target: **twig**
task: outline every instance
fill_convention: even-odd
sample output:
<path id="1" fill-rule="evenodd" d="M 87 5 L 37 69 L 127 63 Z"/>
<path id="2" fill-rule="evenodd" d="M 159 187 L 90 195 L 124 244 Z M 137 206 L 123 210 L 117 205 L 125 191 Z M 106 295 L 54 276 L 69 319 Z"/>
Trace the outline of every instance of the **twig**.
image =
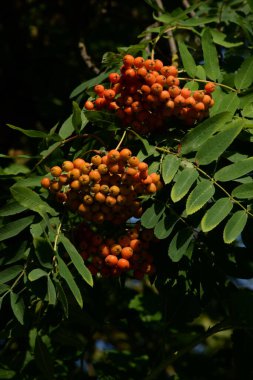
<path id="1" fill-rule="evenodd" d="M 88 53 L 87 54 L 86 44 L 85 46 L 84 42 L 79 42 L 78 47 L 79 47 L 81 56 L 83 60 L 89 69 L 91 69 L 95 74 L 99 74 L 100 70 L 99 69 L 92 60 Z"/>
<path id="2" fill-rule="evenodd" d="M 114 149 L 118 150 L 120 147 L 126 135 L 126 130 L 125 130 L 121 138 L 121 139 L 118 144 L 116 148 Z"/>
<path id="3" fill-rule="evenodd" d="M 190 6 L 189 2 L 187 1 L 189 0 L 183 0 L 182 2 L 185 8 L 188 9 Z M 191 12 L 190 10 L 190 13 L 191 17 L 196 17 L 196 13 L 192 10 Z"/>

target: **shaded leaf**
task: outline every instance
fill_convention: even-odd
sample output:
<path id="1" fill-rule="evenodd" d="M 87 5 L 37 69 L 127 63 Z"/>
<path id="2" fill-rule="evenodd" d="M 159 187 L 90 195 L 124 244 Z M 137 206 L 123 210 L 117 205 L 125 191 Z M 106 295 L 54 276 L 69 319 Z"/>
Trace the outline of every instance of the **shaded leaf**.
<path id="1" fill-rule="evenodd" d="M 214 194 L 215 190 L 214 186 L 212 182 L 206 179 L 202 179 L 192 191 L 187 199 L 186 204 L 186 212 L 189 216 L 190 215 L 196 212 L 203 207 Z"/>
<path id="2" fill-rule="evenodd" d="M 240 210 L 242 211 L 238 211 L 235 213 L 233 215 L 228 221 L 225 226 L 223 233 L 223 238 L 225 243 L 229 244 L 231 243 L 238 238 L 245 226 L 247 222 L 248 215 L 244 212 L 246 211 Z"/>
<path id="3" fill-rule="evenodd" d="M 206 24 L 214 22 L 216 23 L 218 19 L 216 18 L 218 17 L 193 17 L 195 18 L 190 18 L 184 21 L 181 21 L 180 24 L 184 26 L 197 26 Z"/>
<path id="4" fill-rule="evenodd" d="M 162 177 L 165 183 L 166 184 L 170 183 L 175 175 L 180 165 L 181 160 L 175 155 L 171 154 L 167 154 L 164 158 L 162 162 Z"/>
<path id="5" fill-rule="evenodd" d="M 175 225 L 179 219 L 174 215 L 166 214 L 164 213 L 162 217 L 159 222 L 155 225 L 154 233 L 157 238 L 161 240 L 167 238 L 172 232 Z"/>
<path id="6" fill-rule="evenodd" d="M 74 129 L 78 134 L 81 128 L 82 123 L 81 114 L 81 110 L 78 104 L 74 100 L 72 103 L 73 111 L 72 118 L 72 122 Z"/>
<path id="7" fill-rule="evenodd" d="M 165 205 L 161 202 L 156 202 L 158 203 L 153 203 L 149 208 L 145 210 L 141 217 L 141 222 L 142 226 L 148 229 L 153 228 L 155 227 L 162 215 L 165 209 Z"/>
<path id="8" fill-rule="evenodd" d="M 238 71 L 235 75 L 235 80 L 234 78 L 236 88 L 239 89 L 245 89 L 249 87 L 253 82 L 253 57 L 251 56 L 245 59 L 245 60 L 240 67 Z"/>
<path id="9" fill-rule="evenodd" d="M 224 167 L 215 173 L 214 178 L 219 181 L 223 182 L 233 180 L 242 176 L 252 171 L 253 169 L 253 157 L 250 157 L 234 163 L 230 165 Z"/>
<path id="10" fill-rule="evenodd" d="M 203 232 L 207 232 L 212 230 L 213 229 L 220 223 L 223 221 L 233 208 L 233 204 L 231 200 L 227 197 L 226 198 L 222 198 L 216 201 L 210 209 L 206 212 L 201 221 L 201 228 Z"/>
<path id="11" fill-rule="evenodd" d="M 225 124 L 232 119 L 232 114 L 228 112 L 224 112 L 209 118 L 199 124 L 195 127 L 189 132 L 187 134 L 183 139 L 181 143 L 182 143 L 182 153 L 185 154 L 196 150 L 216 132 L 224 128 Z"/>
<path id="12" fill-rule="evenodd" d="M 253 182 L 249 182 L 251 183 L 244 183 L 236 187 L 232 192 L 232 196 L 236 197 L 237 198 L 245 199 L 249 199 L 253 198 Z"/>
<path id="13" fill-rule="evenodd" d="M 24 317 L 25 307 L 23 299 L 20 295 L 17 294 L 12 291 L 11 293 L 10 291 L 10 302 L 12 310 L 16 318 L 21 325 L 25 324 L 24 323 Z"/>
<path id="14" fill-rule="evenodd" d="M 1 283 L 4 283 L 9 281 L 17 277 L 23 270 L 23 266 L 19 265 L 14 265 L 0 272 L 0 277 Z"/>
<path id="15" fill-rule="evenodd" d="M 12 379 L 16 374 L 16 372 L 12 370 L 6 369 L 0 369 L 0 379 Z"/>
<path id="16" fill-rule="evenodd" d="M 68 267 L 62 259 L 58 256 L 57 255 L 59 273 L 60 275 L 66 282 L 71 291 L 80 307 L 82 308 L 83 306 L 83 301 L 81 293 L 75 281 L 73 276 Z"/>
<path id="17" fill-rule="evenodd" d="M 68 302 L 67 297 L 59 280 L 57 279 L 55 279 L 55 283 L 57 292 L 57 297 L 59 300 L 63 308 L 64 314 L 67 319 L 69 314 L 68 311 Z"/>
<path id="18" fill-rule="evenodd" d="M 242 43 L 244 42 L 232 42 L 226 41 L 224 40 L 228 37 L 227 36 L 226 34 L 221 32 L 216 29 L 210 29 L 211 35 L 212 33 L 213 41 L 213 42 L 227 48 L 236 47 L 244 44 Z"/>
<path id="19" fill-rule="evenodd" d="M 10 124 L 7 124 L 8 127 L 15 130 L 19 131 L 29 137 L 34 138 L 48 138 L 48 133 L 40 131 L 34 130 L 28 130 L 20 128 Z"/>
<path id="20" fill-rule="evenodd" d="M 50 353 L 46 345 L 43 341 L 39 335 L 36 336 L 34 354 L 36 363 L 40 371 L 42 372 L 46 379 L 50 380 L 53 379 L 54 375 L 54 367 L 51 354 Z"/>
<path id="21" fill-rule="evenodd" d="M 221 155 L 231 144 L 237 136 L 241 131 L 243 127 L 243 120 L 237 120 L 233 122 L 226 126 L 225 130 L 218 133 L 214 136 L 209 138 L 203 145 L 201 145 L 196 155 L 196 160 L 199 164 L 204 165 L 210 164 L 213 161 L 218 159 Z"/>
<path id="22" fill-rule="evenodd" d="M 211 108 L 210 113 L 211 116 L 225 112 L 229 112 L 233 115 L 235 113 L 239 106 L 240 101 L 237 94 L 234 92 L 228 93 L 230 94 L 225 94 L 222 92 L 215 94 L 215 91 L 213 97 L 215 101 L 215 105 Z"/>
<path id="23" fill-rule="evenodd" d="M 41 265 L 46 268 L 51 269 L 52 267 L 52 260 L 55 253 L 51 245 L 47 239 L 39 236 L 38 237 L 34 237 L 33 242 L 35 250 L 36 255 Z"/>
<path id="24" fill-rule="evenodd" d="M 179 41 L 178 44 L 180 55 L 183 65 L 184 68 L 187 73 L 190 77 L 195 77 L 196 71 L 197 69 L 195 61 L 193 57 L 189 51 L 186 45 L 181 41 Z"/>
<path id="25" fill-rule="evenodd" d="M 182 257 L 188 253 L 188 250 L 191 243 L 193 239 L 192 231 L 186 228 L 179 231 L 175 235 L 170 243 L 168 250 L 168 254 L 172 261 L 174 262 L 178 262 Z"/>
<path id="26" fill-rule="evenodd" d="M 79 273 L 86 282 L 91 286 L 93 286 L 93 279 L 91 273 L 84 263 L 83 259 L 69 239 L 62 235 L 60 237 L 60 241 L 63 245 L 71 259 L 72 262 Z"/>
<path id="27" fill-rule="evenodd" d="M 33 270 L 28 274 L 28 278 L 30 282 L 35 281 L 41 278 L 42 277 L 47 276 L 47 272 L 46 272 L 43 270 L 39 268 L 37 268 Z"/>
<path id="28" fill-rule="evenodd" d="M 108 76 L 109 75 L 107 72 L 103 72 L 97 76 L 85 82 L 84 82 L 78 86 L 72 91 L 70 95 L 70 99 L 74 98 L 83 93 L 85 90 L 94 86 L 97 84 L 99 84 L 105 80 Z"/>
<path id="29" fill-rule="evenodd" d="M 209 78 L 215 81 L 219 78 L 221 73 L 220 72 L 218 56 L 216 48 L 214 43 L 213 42 L 213 38 L 211 33 L 209 29 L 205 28 L 202 37 L 202 45 L 204 60 L 204 67 L 208 78 Z"/>
<path id="30" fill-rule="evenodd" d="M 17 235 L 31 224 L 34 218 L 34 216 L 27 216 L 29 217 L 22 218 L 16 221 L 10 222 L 6 224 L 2 227 L 0 227 L 0 241 L 13 237 Z"/>
<path id="31" fill-rule="evenodd" d="M 56 290 L 53 282 L 49 276 L 48 275 L 47 281 L 48 279 L 47 284 L 47 288 L 48 298 L 49 304 L 54 305 L 56 304 Z"/>
<path id="32" fill-rule="evenodd" d="M 188 192 L 193 184 L 199 176 L 198 171 L 194 168 L 185 168 L 185 169 L 181 171 L 177 177 L 176 181 L 171 190 L 171 198 L 173 202 L 177 202 L 183 198 Z"/>
<path id="33" fill-rule="evenodd" d="M 1 208 L 0 212 L 0 216 L 6 216 L 15 215 L 24 211 L 26 208 L 18 203 L 18 202 L 13 200 L 11 201 Z"/>

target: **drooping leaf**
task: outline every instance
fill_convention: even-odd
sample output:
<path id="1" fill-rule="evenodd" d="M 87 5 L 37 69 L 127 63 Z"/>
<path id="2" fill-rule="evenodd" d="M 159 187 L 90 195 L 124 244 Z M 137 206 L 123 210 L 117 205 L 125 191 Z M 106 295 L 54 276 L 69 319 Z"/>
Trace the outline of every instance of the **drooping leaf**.
<path id="1" fill-rule="evenodd" d="M 50 305 L 55 305 L 56 303 L 57 298 L 56 295 L 56 290 L 53 282 L 49 276 L 48 275 L 47 282 L 47 287 L 48 301 Z"/>
<path id="2" fill-rule="evenodd" d="M 11 292 L 10 293 L 10 302 L 13 313 L 20 324 L 23 325 L 24 323 L 24 317 L 25 307 L 23 297 L 13 292 L 13 291 Z"/>
<path id="3" fill-rule="evenodd" d="M 239 178 L 248 173 L 252 171 L 253 171 L 253 157 L 249 157 L 240 161 L 238 161 L 230 165 L 224 167 L 215 173 L 214 178 L 219 181 L 223 182 L 233 180 L 237 178 Z"/>
<path id="4" fill-rule="evenodd" d="M 84 263 L 83 259 L 74 246 L 67 237 L 66 237 L 62 235 L 60 237 L 60 241 L 63 245 L 71 259 L 72 262 L 79 273 L 86 282 L 91 286 L 93 286 L 93 279 L 91 273 Z"/>
<path id="5" fill-rule="evenodd" d="M 10 189 L 11 192 L 13 197 L 18 203 L 27 208 L 40 214 L 44 213 L 48 213 L 53 216 L 57 216 L 57 212 L 52 208 L 44 201 L 43 201 L 39 195 L 29 188 L 16 185 L 13 185 Z"/>
<path id="6" fill-rule="evenodd" d="M 34 218 L 34 216 L 29 216 L 22 218 L 12 222 L 10 222 L 1 227 L 0 228 L 0 241 L 2 241 L 6 239 L 8 239 L 17 235 L 31 224 Z"/>
<path id="7" fill-rule="evenodd" d="M 186 45 L 181 41 L 179 41 L 178 44 L 180 54 L 183 64 L 185 70 L 189 76 L 194 78 L 195 77 L 197 68 L 196 65 L 195 61 L 193 57 L 189 51 Z"/>
<path id="8" fill-rule="evenodd" d="M 216 23 L 217 21 L 217 17 L 197 17 L 195 18 L 189 18 L 186 20 L 180 22 L 180 25 L 186 26 L 190 26 L 192 27 L 206 24 L 214 22 Z"/>
<path id="9" fill-rule="evenodd" d="M 55 282 L 57 293 L 57 297 L 61 304 L 64 312 L 65 317 L 68 318 L 69 313 L 68 312 L 68 301 L 67 297 L 59 280 L 56 277 Z"/>
<path id="10" fill-rule="evenodd" d="M 10 124 L 7 124 L 8 127 L 15 130 L 19 131 L 29 137 L 34 138 L 48 138 L 48 133 L 40 131 L 34 130 L 28 130 L 20 128 Z"/>
<path id="11" fill-rule="evenodd" d="M 191 243 L 193 239 L 193 236 L 192 231 L 186 228 L 181 230 L 177 232 L 170 243 L 168 250 L 168 254 L 172 261 L 174 262 L 178 262 L 182 257 L 188 253 L 188 250 Z"/>
<path id="12" fill-rule="evenodd" d="M 153 228 L 155 227 L 162 215 L 165 209 L 165 205 L 161 202 L 155 202 L 157 203 L 153 203 L 149 208 L 145 210 L 141 217 L 141 222 L 142 226 L 148 229 Z"/>
<path id="13" fill-rule="evenodd" d="M 159 222 L 155 225 L 154 232 L 155 236 L 159 239 L 161 240 L 167 238 L 172 232 L 175 225 L 179 219 L 179 218 L 174 215 L 170 214 L 165 214 L 165 212 Z"/>
<path id="14" fill-rule="evenodd" d="M 13 200 L 9 202 L 6 205 L 1 208 L 0 212 L 0 216 L 6 216 L 15 215 L 22 212 L 27 209 L 23 206 L 22 206 L 17 202 Z"/>
<path id="15" fill-rule="evenodd" d="M 176 156 L 172 154 L 167 154 L 164 158 L 162 162 L 162 177 L 165 183 L 166 184 L 170 183 L 174 177 L 180 165 L 181 160 Z"/>
<path id="16" fill-rule="evenodd" d="M 207 75 L 211 80 L 215 81 L 219 79 L 221 74 L 220 71 L 218 56 L 216 48 L 214 43 L 213 42 L 213 38 L 211 33 L 209 29 L 205 28 L 202 37 L 202 45 L 204 60 L 204 67 Z"/>
<path id="17" fill-rule="evenodd" d="M 81 114 L 81 110 L 78 104 L 74 100 L 72 103 L 73 111 L 72 118 L 72 122 L 74 129 L 77 132 L 75 133 L 79 133 L 82 123 Z"/>
<path id="18" fill-rule="evenodd" d="M 39 369 L 43 374 L 46 379 L 51 380 L 54 378 L 54 367 L 51 353 L 49 352 L 48 348 L 39 335 L 36 336 L 34 354 L 36 363 Z"/>
<path id="19" fill-rule="evenodd" d="M 9 281 L 10 281 L 18 276 L 23 270 L 23 266 L 19 265 L 14 265 L 7 268 L 0 272 L 0 279 L 1 283 L 5 283 Z"/>
<path id="20" fill-rule="evenodd" d="M 39 236 L 35 236 L 33 240 L 33 244 L 35 249 L 35 253 L 41 265 L 46 268 L 51 269 L 52 269 L 52 261 L 55 254 L 54 250 L 53 250 L 52 246 L 47 239 Z"/>
<path id="21" fill-rule="evenodd" d="M 232 115 L 228 112 L 224 112 L 209 118 L 199 124 L 195 127 L 189 132 L 187 134 L 183 139 L 181 143 L 182 143 L 182 153 L 185 154 L 190 152 L 195 151 L 216 132 L 224 128 L 225 124 L 232 119 Z"/>
<path id="22" fill-rule="evenodd" d="M 245 211 L 241 210 L 233 214 L 233 215 L 228 221 L 225 226 L 223 233 L 223 238 L 225 243 L 229 244 L 231 243 L 238 238 L 241 233 L 246 225 L 248 216 Z"/>
<path id="23" fill-rule="evenodd" d="M 251 183 L 244 183 L 236 187 L 232 192 L 232 196 L 237 197 L 235 198 L 248 199 L 252 199 L 253 197 L 253 182 L 249 182 Z"/>
<path id="24" fill-rule="evenodd" d="M 3 173 L 7 175 L 15 176 L 19 174 L 26 174 L 30 172 L 30 169 L 26 166 L 22 164 L 14 163 L 13 163 L 7 167 L 3 170 Z"/>
<path id="25" fill-rule="evenodd" d="M 45 271 L 39 268 L 37 268 L 33 270 L 28 274 L 28 280 L 32 282 L 37 280 L 48 275 Z"/>
<path id="26" fill-rule="evenodd" d="M 198 150 L 195 158 L 199 164 L 204 165 L 210 164 L 213 161 L 218 159 L 222 154 L 231 144 L 241 131 L 243 127 L 243 120 L 240 119 L 233 122 L 226 126 L 224 130 L 209 138 L 204 144 L 200 146 L 199 150 Z"/>
<path id="27" fill-rule="evenodd" d="M 70 95 L 70 99 L 72 99 L 83 93 L 85 90 L 94 86 L 97 84 L 99 84 L 105 80 L 108 76 L 109 75 L 107 72 L 103 72 L 97 76 L 85 82 L 84 82 L 78 86 L 72 91 Z"/>
<path id="28" fill-rule="evenodd" d="M 212 107 L 210 111 L 210 115 L 212 116 L 225 112 L 230 112 L 233 116 L 239 106 L 240 101 L 237 94 L 234 92 L 228 93 L 230 94 L 225 94 L 222 92 L 215 94 L 215 91 L 213 97 L 215 102 L 213 107 Z"/>
<path id="29" fill-rule="evenodd" d="M 196 212 L 204 206 L 214 194 L 215 190 L 214 186 L 212 182 L 206 179 L 202 179 L 192 191 L 188 197 L 186 203 L 186 212 L 189 216 L 190 215 Z"/>
<path id="30" fill-rule="evenodd" d="M 171 198 L 173 202 L 177 202 L 183 198 L 188 192 L 193 184 L 197 179 L 199 175 L 197 170 L 194 168 L 185 168 L 177 177 L 176 181 L 171 190 Z"/>
<path id="31" fill-rule="evenodd" d="M 211 35 L 212 33 L 213 41 L 213 42 L 226 48 L 236 47 L 244 44 L 242 43 L 244 42 L 231 42 L 224 40 L 228 37 L 227 36 L 226 34 L 221 32 L 216 29 L 210 29 Z"/>
<path id="32" fill-rule="evenodd" d="M 245 60 L 240 67 L 238 71 L 235 75 L 235 85 L 237 89 L 245 89 L 249 87 L 253 82 L 253 57 L 251 56 L 245 59 Z"/>
<path id="33" fill-rule="evenodd" d="M 215 202 L 213 206 L 206 212 L 201 221 L 201 228 L 203 232 L 207 232 L 210 231 L 220 224 L 226 217 L 229 214 L 233 207 L 233 204 L 231 200 L 227 197 L 223 198 L 221 198 Z"/>
<path id="34" fill-rule="evenodd" d="M 7 292 L 10 288 L 10 286 L 5 284 L 1 282 L 0 283 L 0 295 L 2 295 L 2 294 Z"/>
<path id="35" fill-rule="evenodd" d="M 68 267 L 62 259 L 58 256 L 57 255 L 58 267 L 60 276 L 65 280 L 68 286 L 75 298 L 77 302 L 82 309 L 83 306 L 83 301 L 81 293 L 75 281 L 73 276 Z"/>

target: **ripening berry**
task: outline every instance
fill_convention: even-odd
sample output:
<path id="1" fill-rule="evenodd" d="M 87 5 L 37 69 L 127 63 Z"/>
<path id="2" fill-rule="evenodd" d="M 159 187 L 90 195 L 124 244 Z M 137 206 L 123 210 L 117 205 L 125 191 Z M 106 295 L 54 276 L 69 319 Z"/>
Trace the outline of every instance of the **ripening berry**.
<path id="1" fill-rule="evenodd" d="M 88 174 L 82 174 L 79 178 L 79 183 L 80 181 L 81 185 L 88 185 L 90 182 L 90 178 Z"/>
<path id="2" fill-rule="evenodd" d="M 177 95 L 174 99 L 174 102 L 176 106 L 183 107 L 184 107 L 185 103 L 185 98 L 180 94 L 181 95 Z"/>
<path id="3" fill-rule="evenodd" d="M 79 169 L 77 168 L 73 168 L 72 170 L 68 171 L 68 178 L 72 180 L 76 180 L 79 179 L 81 173 Z"/>
<path id="4" fill-rule="evenodd" d="M 103 194 L 107 195 L 108 194 L 110 190 L 108 185 L 106 184 L 101 184 L 100 188 L 100 192 Z"/>
<path id="5" fill-rule="evenodd" d="M 130 265 L 129 261 L 123 258 L 120 258 L 117 263 L 117 267 L 122 271 L 125 271 L 129 269 L 130 267 Z"/>
<path id="6" fill-rule="evenodd" d="M 216 86 L 216 84 L 212 82 L 208 82 L 208 84 L 207 82 L 204 88 L 206 92 L 207 94 L 208 92 L 208 94 L 213 92 L 215 90 Z"/>
<path id="7" fill-rule="evenodd" d="M 77 168 L 81 170 L 82 168 L 85 164 L 85 160 L 84 160 L 81 158 L 76 158 L 73 162 L 75 168 Z"/>
<path id="8" fill-rule="evenodd" d="M 198 102 L 194 105 L 194 109 L 197 111 L 204 111 L 205 110 L 205 106 L 203 102 Z"/>
<path id="9" fill-rule="evenodd" d="M 109 77 L 109 81 L 114 84 L 118 83 L 120 80 L 120 75 L 117 73 L 110 73 L 108 79 Z"/>
<path id="10" fill-rule="evenodd" d="M 146 76 L 148 73 L 147 69 L 144 67 L 140 67 L 137 71 L 137 76 L 141 77 L 142 78 L 146 77 Z"/>
<path id="11" fill-rule="evenodd" d="M 58 177 L 58 181 L 63 185 L 67 184 L 68 182 L 68 176 L 66 174 L 62 174 Z"/>
<path id="12" fill-rule="evenodd" d="M 146 59 L 148 60 L 145 60 L 144 64 L 147 70 L 154 70 L 155 66 L 155 61 L 151 59 Z"/>
<path id="13" fill-rule="evenodd" d="M 152 178 L 152 182 L 155 184 L 159 182 L 160 180 L 160 175 L 156 173 L 151 173 L 150 176 Z"/>
<path id="14" fill-rule="evenodd" d="M 195 100 L 199 102 L 202 101 L 202 100 L 204 96 L 204 92 L 199 90 L 197 90 L 193 92 L 193 96 Z"/>
<path id="15" fill-rule="evenodd" d="M 159 71 L 160 71 L 163 66 L 163 62 L 161 60 L 157 59 L 155 59 L 155 63 L 154 70 Z"/>
<path id="16" fill-rule="evenodd" d="M 95 86 L 94 89 L 95 93 L 99 95 L 103 94 L 103 93 L 105 89 L 103 85 L 99 84 Z"/>
<path id="17" fill-rule="evenodd" d="M 51 173 L 53 177 L 59 177 L 61 175 L 62 171 L 61 167 L 57 166 L 53 166 L 50 170 Z"/>
<path id="18" fill-rule="evenodd" d="M 84 204 L 89 205 L 93 204 L 94 201 L 92 196 L 88 194 L 86 194 L 85 196 L 84 194 L 83 200 Z"/>
<path id="19" fill-rule="evenodd" d="M 96 169 L 92 170 L 91 170 L 89 174 L 90 181 L 91 180 L 95 182 L 99 182 L 101 178 L 101 176 L 98 170 Z"/>
<path id="20" fill-rule="evenodd" d="M 71 182 L 70 185 L 71 189 L 76 190 L 80 190 L 81 188 L 81 184 L 79 180 L 75 180 Z"/>
<path id="21" fill-rule="evenodd" d="M 143 57 L 136 57 L 134 60 L 134 66 L 137 68 L 143 67 L 144 65 L 144 61 L 145 61 Z"/>
<path id="22" fill-rule="evenodd" d="M 120 188 L 118 186 L 114 185 L 109 188 L 110 195 L 112 195 L 114 197 L 118 196 L 120 192 Z"/>
<path id="23" fill-rule="evenodd" d="M 108 207 L 112 207 L 115 206 L 116 202 L 117 202 L 115 197 L 114 197 L 110 195 L 106 197 L 105 202 Z"/>
<path id="24" fill-rule="evenodd" d="M 151 85 L 151 93 L 153 93 L 155 95 L 159 95 L 163 90 L 163 86 L 159 83 L 155 83 Z"/>
<path id="25" fill-rule="evenodd" d="M 96 109 L 102 109 L 106 104 L 106 99 L 102 97 L 98 97 L 100 98 L 97 98 L 94 102 Z"/>
<path id="26" fill-rule="evenodd" d="M 51 181 L 50 186 L 50 190 L 54 192 L 57 192 L 61 190 L 62 186 L 60 182 L 56 181 Z"/>
<path id="27" fill-rule="evenodd" d="M 156 78 L 152 73 L 148 73 L 144 78 L 147 85 L 151 86 L 152 85 L 156 82 Z"/>
<path id="28" fill-rule="evenodd" d="M 104 95 L 105 99 L 112 100 L 115 96 L 116 95 L 114 90 L 110 89 L 106 89 L 105 91 L 104 89 Z"/>
<path id="29" fill-rule="evenodd" d="M 174 85 L 170 87 L 169 86 L 168 90 L 170 94 L 170 96 L 174 98 L 179 95 L 180 95 L 181 91 L 180 87 L 175 85 Z"/>
<path id="30" fill-rule="evenodd" d="M 133 255 L 133 250 L 132 248 L 128 246 L 129 247 L 123 247 L 121 251 L 121 255 L 123 259 L 129 260 Z"/>
<path id="31" fill-rule="evenodd" d="M 107 155 L 108 159 L 109 162 L 112 163 L 116 163 L 120 158 L 120 152 L 118 150 L 114 149 L 113 149 L 109 151 Z"/>
<path id="32" fill-rule="evenodd" d="M 92 217 L 93 222 L 100 224 L 102 224 L 104 222 L 105 218 L 104 214 L 101 212 L 96 212 Z"/>
<path id="33" fill-rule="evenodd" d="M 99 166 L 101 164 L 102 160 L 101 156 L 97 155 L 93 156 L 91 159 L 91 163 L 96 166 Z"/>
<path id="34" fill-rule="evenodd" d="M 101 175 L 105 175 L 108 171 L 108 166 L 106 164 L 100 163 L 102 164 L 98 165 L 97 169 Z"/>
<path id="35" fill-rule="evenodd" d="M 93 192 L 94 194 L 100 191 L 100 184 L 99 183 L 95 183 L 94 185 L 93 183 L 93 187 L 92 185 L 90 189 L 92 194 Z"/>
<path id="36" fill-rule="evenodd" d="M 82 165 L 81 170 L 82 174 L 89 174 L 89 173 L 91 169 L 91 164 L 87 162 L 85 162 L 83 166 Z"/>
<path id="37" fill-rule="evenodd" d="M 185 99 L 185 106 L 189 107 L 193 107 L 196 103 L 196 100 L 191 96 L 189 96 L 189 97 Z"/>
<path id="38" fill-rule="evenodd" d="M 178 78 L 175 77 L 170 75 L 170 77 L 169 75 L 166 79 L 166 82 L 168 86 L 179 86 L 180 82 Z"/>
<path id="39" fill-rule="evenodd" d="M 187 98 L 191 96 L 191 90 L 187 88 L 182 88 L 181 93 L 181 95 L 185 98 Z"/>
<path id="40" fill-rule="evenodd" d="M 166 77 L 162 75 L 158 75 L 157 77 L 156 75 L 156 83 L 158 83 L 162 85 L 163 87 L 166 83 Z"/>
<path id="41" fill-rule="evenodd" d="M 135 156 L 133 156 L 129 158 L 128 163 L 131 167 L 135 167 L 134 168 L 138 166 L 140 162 L 139 158 Z"/>
<path id="42" fill-rule="evenodd" d="M 121 245 L 117 244 L 114 244 L 110 246 L 110 253 L 113 255 L 117 256 L 121 254 L 122 250 L 122 249 Z"/>
<path id="43" fill-rule="evenodd" d="M 120 159 L 123 161 L 128 161 L 131 156 L 132 156 L 132 152 L 127 148 L 125 148 L 121 150 L 120 153 Z"/>
<path id="44" fill-rule="evenodd" d="M 88 110 L 93 110 L 94 108 L 94 103 L 91 101 L 87 100 L 84 104 L 84 108 Z"/>
<path id="45" fill-rule="evenodd" d="M 96 193 L 94 197 L 95 200 L 99 203 L 104 203 L 106 198 L 106 197 L 103 193 L 99 191 L 99 192 Z"/>
<path id="46" fill-rule="evenodd" d="M 44 177 L 41 181 L 41 186 L 46 189 L 48 189 L 50 186 L 51 182 L 49 178 L 48 177 Z"/>
<path id="47" fill-rule="evenodd" d="M 133 65 L 134 63 L 134 57 L 132 55 L 128 54 L 126 54 L 123 58 L 123 62 L 125 67 L 129 67 Z"/>
<path id="48" fill-rule="evenodd" d="M 117 265 L 118 261 L 118 258 L 114 255 L 109 254 L 109 256 L 108 254 L 105 258 L 105 263 L 109 266 L 113 266 Z"/>
<path id="49" fill-rule="evenodd" d="M 210 95 L 205 94 L 203 97 L 202 102 L 203 102 L 205 106 L 210 106 L 212 99 Z"/>
<path id="50" fill-rule="evenodd" d="M 157 190 L 157 188 L 155 184 L 153 183 L 151 183 L 147 185 L 146 189 L 147 193 L 152 194 L 156 192 Z"/>

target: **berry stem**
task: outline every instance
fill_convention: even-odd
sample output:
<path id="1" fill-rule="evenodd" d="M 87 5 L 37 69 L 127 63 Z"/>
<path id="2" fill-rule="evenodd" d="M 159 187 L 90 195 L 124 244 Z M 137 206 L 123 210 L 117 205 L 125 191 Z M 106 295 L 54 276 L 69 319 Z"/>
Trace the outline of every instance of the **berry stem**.
<path id="1" fill-rule="evenodd" d="M 189 81 L 205 83 L 211 82 L 208 80 L 203 80 L 195 78 L 183 77 L 178 77 L 179 80 Z M 216 85 L 221 87 L 226 88 L 234 92 L 238 93 L 239 92 L 235 89 L 229 86 L 219 83 L 214 82 Z"/>
<path id="2" fill-rule="evenodd" d="M 121 138 L 121 139 L 118 144 L 116 148 L 115 149 L 115 150 L 119 150 L 120 147 L 123 142 L 124 139 L 126 135 L 126 130 L 125 130 Z"/>

